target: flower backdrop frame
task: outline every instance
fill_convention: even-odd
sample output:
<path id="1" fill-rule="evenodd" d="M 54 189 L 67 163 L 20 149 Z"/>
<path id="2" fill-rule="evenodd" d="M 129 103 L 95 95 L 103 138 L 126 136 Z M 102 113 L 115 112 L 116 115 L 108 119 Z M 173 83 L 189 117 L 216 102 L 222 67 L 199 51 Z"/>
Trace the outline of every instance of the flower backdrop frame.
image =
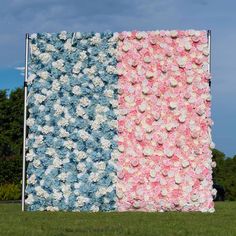
<path id="1" fill-rule="evenodd" d="M 112 75 L 104 79 L 108 88 L 105 93 L 105 97 L 96 97 L 94 98 L 106 104 L 108 100 L 112 105 L 112 109 L 105 110 L 107 116 L 105 119 L 109 121 L 110 128 L 105 125 L 104 129 L 110 129 L 109 135 L 104 137 L 99 137 L 101 140 L 101 145 L 103 150 L 101 155 L 108 157 L 104 163 L 101 162 L 96 164 L 96 168 L 94 165 L 90 166 L 88 161 L 84 166 L 78 162 L 79 168 L 95 168 L 95 173 L 91 172 L 91 176 L 85 178 L 96 179 L 95 183 L 92 187 L 99 190 L 96 196 L 106 194 L 107 198 L 102 198 L 102 205 L 96 204 L 98 200 L 92 200 L 96 203 L 91 205 L 88 204 L 89 198 L 84 196 L 80 195 L 81 191 L 80 187 L 80 183 L 74 183 L 79 180 L 72 180 L 74 188 L 69 190 L 65 183 L 63 186 L 65 195 L 69 193 L 66 202 L 72 202 L 72 206 L 68 208 L 58 203 L 52 203 L 46 207 L 33 207 L 29 210 L 63 210 L 96 211 L 100 210 L 105 211 L 113 211 L 118 209 L 120 211 L 132 210 L 157 211 L 165 211 L 172 210 L 189 211 L 196 210 L 213 212 L 214 210 L 212 200 L 210 196 L 212 180 L 211 179 L 211 166 L 214 166 L 210 158 L 210 152 L 206 150 L 208 157 L 203 156 L 202 161 L 205 161 L 206 168 L 203 166 L 195 171 L 199 172 L 199 175 L 204 174 L 207 180 L 204 184 L 207 191 L 206 196 L 203 194 L 204 186 L 199 197 L 196 191 L 190 196 L 190 200 L 182 199 L 178 199 L 178 189 L 169 187 L 170 183 L 167 183 L 167 187 L 163 187 L 163 189 L 159 189 L 159 187 L 165 185 L 165 178 L 161 179 L 161 184 L 159 184 L 158 188 L 155 187 L 156 194 L 162 196 L 157 204 L 153 199 L 153 196 L 142 199 L 136 195 L 141 195 L 146 194 L 144 190 L 134 190 L 134 189 L 138 187 L 133 184 L 127 184 L 127 182 L 132 183 L 138 180 L 140 174 L 144 174 L 144 172 L 132 172 L 135 174 L 127 175 L 125 171 L 127 167 L 127 162 L 124 157 L 131 155 L 130 158 L 131 164 L 137 171 L 141 162 L 141 169 L 144 164 L 143 160 L 132 159 L 132 153 L 125 151 L 124 153 L 125 148 L 128 150 L 129 146 L 125 147 L 125 140 L 130 134 L 134 134 L 133 139 L 138 140 L 137 145 L 140 142 L 147 142 L 149 136 L 145 137 L 146 141 L 143 138 L 143 134 L 141 129 L 132 130 L 129 132 L 124 131 L 124 127 L 128 127 L 134 125 L 128 122 L 134 118 L 131 116 L 127 119 L 123 119 L 122 116 L 128 116 L 127 110 L 130 110 L 129 106 L 133 106 L 132 95 L 130 92 L 133 88 L 131 87 L 129 91 L 125 90 L 125 85 L 128 83 L 134 84 L 137 82 L 129 81 L 124 73 L 124 70 L 128 71 L 131 69 L 127 69 L 129 66 L 137 68 L 137 61 L 135 61 L 135 55 L 130 52 L 130 48 L 135 47 L 139 51 L 143 46 L 139 49 L 140 45 L 136 44 L 136 41 L 141 42 L 145 45 L 144 37 L 146 39 L 145 32 L 123 32 L 118 34 L 118 37 L 121 43 L 116 45 L 118 48 L 119 52 L 114 60 L 112 58 L 115 48 L 108 49 L 111 55 L 110 62 L 105 69 L 105 73 Z M 31 102 L 28 87 L 36 77 L 28 74 L 28 69 L 29 47 L 30 41 L 37 37 L 33 34 L 30 38 L 26 33 L 25 48 L 25 78 L 24 89 L 25 93 L 24 108 L 24 120 L 23 165 L 22 188 L 22 211 L 25 211 L 26 168 L 26 148 L 28 144 L 26 143 L 27 137 L 27 122 L 30 123 L 31 129 L 31 133 L 37 133 L 36 127 L 32 128 L 33 124 L 32 119 L 27 118 L 27 112 L 31 109 L 31 114 L 33 109 L 32 105 L 44 100 L 48 96 L 52 95 L 45 90 L 45 98 L 42 94 L 37 96 L 35 101 L 35 97 Z M 152 183 L 155 183 L 160 176 L 156 173 L 163 171 L 162 175 L 170 179 L 174 179 L 176 186 L 180 185 L 183 181 L 183 171 L 172 173 L 174 169 L 164 174 L 165 170 L 160 170 L 165 166 L 159 166 L 159 169 L 157 168 L 152 169 L 151 165 L 147 169 L 148 173 L 147 174 L 149 179 L 148 182 L 146 190 L 152 188 Z M 74 38 L 81 37 L 80 33 L 74 33 L 69 36 L 66 32 L 61 32 L 58 37 L 65 42 L 63 47 L 70 52 L 71 56 L 75 50 L 72 45 Z M 91 103 L 88 99 L 81 97 L 81 106 L 77 107 L 76 114 L 83 118 L 88 115 L 92 115 L 87 110 L 85 115 L 83 110 Z M 206 63 L 208 72 L 210 75 L 211 70 L 210 66 L 211 44 L 211 32 L 207 30 L 207 42 L 203 42 L 207 45 L 208 55 L 206 51 Z M 82 87 L 83 85 L 75 83 L 71 86 L 74 88 L 62 87 L 65 94 L 69 96 L 71 91 L 75 96 L 80 96 Z M 180 34 L 183 38 L 186 31 L 158 31 L 158 35 L 165 36 L 175 39 Z M 120 109 L 121 117 L 118 123 L 118 127 L 117 131 L 119 134 L 118 141 L 116 135 L 116 131 L 112 131 L 116 124 L 113 122 L 117 115 L 115 111 L 117 107 L 115 100 L 118 100 Z M 73 142 L 68 141 L 62 145 L 64 145 L 69 147 L 75 151 L 77 159 L 81 160 L 85 158 L 89 159 L 83 152 L 76 150 Z M 57 71 L 63 72 L 65 66 L 63 60 L 56 58 L 52 64 Z M 70 176 L 65 174 L 68 169 L 61 173 L 55 172 L 53 177 L 59 177 L 62 182 L 63 182 L 68 178 L 76 179 L 79 175 L 75 176 Z M 88 142 L 89 134 L 82 130 L 78 132 L 80 136 L 92 150 L 98 150 L 94 148 L 93 144 Z M 45 67 L 50 60 L 48 53 L 36 52 Z M 152 68 L 148 66 L 151 64 L 151 59 L 150 51 L 146 51 L 148 52 L 143 54 L 144 66 L 145 68 Z M 142 114 L 146 111 L 148 104 L 144 101 L 137 102 L 137 110 Z M 45 198 L 49 198 L 49 193 L 39 186 L 36 188 L 36 195 Z M 57 104 L 55 109 L 58 114 L 66 113 L 72 123 L 76 120 L 67 112 L 60 107 L 61 104 Z M 100 187 L 97 181 L 100 178 L 96 174 L 98 171 L 101 175 L 105 169 L 111 174 L 108 174 Z M 142 149 L 143 155 L 148 158 L 154 155 L 152 148 L 148 147 Z M 35 67 L 36 72 L 40 72 L 38 76 L 45 81 L 49 76 L 48 72 L 43 71 L 41 72 L 39 67 Z M 186 63 L 183 59 L 185 55 L 183 52 L 182 58 L 175 58 L 175 62 L 180 68 L 184 68 Z M 91 44 L 95 45 L 101 41 L 101 36 L 97 37 L 95 33 L 90 36 L 84 36 L 87 37 L 91 37 Z M 173 156 L 173 150 L 170 146 L 163 149 L 165 157 L 172 158 Z M 154 76 L 154 72 L 148 69 L 146 69 L 145 75 L 146 77 L 145 81 L 152 81 Z M 73 65 L 72 73 L 79 74 L 81 67 L 81 62 L 79 61 Z M 145 123 L 141 125 L 149 134 L 153 129 L 148 122 L 154 123 L 150 119 Z M 53 156 L 55 151 L 51 149 L 47 150 L 40 149 L 40 152 L 36 155 L 44 155 L 45 153 L 49 156 Z M 200 31 L 189 31 L 194 43 L 198 43 L 198 35 Z M 146 87 L 141 89 L 141 94 L 146 95 L 150 93 L 149 89 L 157 85 L 151 83 L 151 87 L 144 85 Z M 176 102 L 167 100 L 170 102 L 169 107 L 171 113 L 181 104 L 176 104 Z M 112 34 L 106 33 L 102 36 L 110 42 L 112 46 L 114 43 Z M 45 126 L 39 131 L 46 134 L 54 131 L 52 127 Z M 146 118 L 146 114 L 145 116 L 140 115 L 135 117 L 134 124 L 139 125 L 142 119 Z M 188 168 L 189 164 L 193 159 L 188 160 L 183 158 L 181 164 L 183 168 Z M 173 77 L 170 81 L 170 87 L 175 88 L 179 82 Z M 174 126 L 166 121 L 165 128 L 167 132 L 171 132 Z M 160 145 L 163 145 L 163 141 L 166 137 L 155 136 L 155 138 Z M 32 172 L 30 177 L 28 175 L 27 182 L 35 183 L 35 177 Z M 193 129 L 190 135 L 195 140 L 198 136 L 198 131 Z M 184 44 L 185 52 L 189 52 L 192 46 L 188 42 Z M 48 44 L 46 50 L 51 52 L 56 50 L 53 44 Z M 186 119 L 186 115 L 183 114 L 178 117 L 180 123 L 184 123 Z M 100 153 L 94 153 L 91 151 L 90 155 L 94 158 L 101 159 Z M 53 81 L 52 86 L 55 91 L 59 91 L 57 81 Z M 164 74 L 168 70 L 167 65 L 163 64 L 160 69 Z M 29 198 L 30 195 L 33 199 L 33 195 L 29 194 L 31 190 L 28 189 L 28 197 L 27 201 L 29 206 L 33 200 Z M 199 116 L 203 115 L 205 111 L 204 104 L 202 104 L 204 108 L 197 110 Z M 61 133 L 62 137 L 71 135 L 67 131 L 62 129 Z M 69 80 L 66 73 L 60 77 L 64 82 Z M 172 191 L 171 200 L 165 200 L 165 198 L 168 194 L 168 191 Z M 183 140 L 179 140 L 179 142 L 175 144 L 179 149 L 183 144 Z M 133 191 L 136 193 L 124 197 L 124 192 L 128 192 Z M 97 123 L 95 119 L 92 125 L 95 129 L 101 123 Z M 96 112 L 100 110 L 104 112 L 104 107 L 100 106 L 100 107 L 96 106 Z M 151 44 L 156 45 L 150 32 L 150 39 Z M 34 166 L 43 164 L 39 160 L 33 163 Z M 34 151 L 30 150 L 32 152 L 28 155 L 33 161 Z M 118 71 L 117 72 L 118 76 L 114 74 L 114 65 L 116 65 Z M 158 114 L 152 114 L 157 122 L 159 119 Z M 112 93 L 113 90 L 119 88 L 118 95 Z M 60 194 L 56 191 L 51 193 L 60 198 Z M 71 192 L 72 191 L 80 191 L 75 197 Z M 89 83 L 85 78 L 81 77 L 79 78 L 84 79 L 83 84 Z M 187 84 L 192 84 L 192 79 L 187 79 Z M 196 59 L 193 63 L 201 63 L 200 59 Z M 98 78 L 94 82 L 98 84 L 102 83 Z M 204 131 L 203 137 L 204 137 L 211 132 Z M 165 161 L 165 165 L 170 165 L 170 160 Z M 67 168 L 74 168 L 69 162 Z M 38 143 L 42 142 L 41 137 L 37 141 L 33 141 Z M 138 71 L 138 75 L 142 76 L 142 70 Z M 198 183 L 198 188 L 202 189 L 200 181 Z M 205 206 L 203 202 L 208 198 L 208 202 Z M 74 200 L 76 199 L 77 208 L 75 209 Z M 187 201 L 192 201 L 193 203 L 188 206 Z M 207 82 L 208 76 L 210 85 L 210 77 L 205 74 Z M 117 161 L 117 153 L 118 149 L 120 153 Z M 187 185 L 185 185 L 186 191 L 190 191 Z M 66 121 L 61 121 L 59 128 Z M 163 49 L 163 52 L 169 57 L 168 53 Z M 104 72 L 100 72 L 100 76 L 104 76 Z M 151 163 L 154 161 L 151 159 L 146 159 Z M 45 179 L 41 181 L 45 187 Z M 140 180 L 139 184 L 144 184 L 143 180 Z M 109 152 L 110 147 L 115 152 Z M 87 69 L 86 73 L 90 73 L 90 69 Z M 58 161 L 55 165 L 62 165 Z M 119 163 L 117 168 L 115 171 L 116 163 Z M 53 170 L 45 169 L 49 172 L 53 172 Z M 101 63 L 104 63 L 104 59 L 101 58 Z M 46 142 L 50 143 L 49 146 L 51 145 L 51 141 L 47 140 Z M 31 104 L 30 108 L 27 107 L 27 104 Z M 67 155 L 65 150 L 65 152 L 60 155 Z M 64 104 L 68 104 L 64 98 Z M 98 119 L 104 119 L 100 116 L 98 116 Z M 203 182 L 203 176 L 199 177 Z M 215 194 L 215 190 L 212 190 L 212 194 Z M 209 112 L 210 107 L 205 109 Z M 47 39 L 46 33 L 43 37 Z M 35 144 L 31 144 L 31 150 L 34 145 Z M 80 57 L 87 57 L 81 54 Z M 106 55 L 102 56 L 107 60 Z M 201 85 L 203 90 L 205 85 Z M 197 178 L 195 173 L 193 178 Z M 103 186 L 108 186 L 103 190 Z M 83 128 L 83 124 L 76 124 L 82 126 Z M 98 52 L 90 52 L 94 54 Z M 211 122 L 211 120 L 207 120 L 207 122 Z M 105 131 L 104 135 L 108 135 Z M 80 178 L 84 178 L 83 174 Z M 195 181 L 191 179 L 187 181 Z M 196 39 L 194 34 L 197 34 Z M 70 60 L 73 60 L 72 55 Z M 110 122 L 108 117 L 111 117 Z M 196 154 L 201 156 L 201 153 Z M 165 43 L 162 44 L 163 48 Z M 147 85 L 150 82 L 146 82 Z M 99 92 L 99 88 L 96 92 Z M 69 90 L 69 93 L 65 92 Z M 207 96 L 207 92 L 204 96 Z M 187 97 L 190 94 L 186 94 Z M 125 168 L 119 168 L 119 166 Z M 151 195 L 148 192 L 147 195 Z M 56 207 L 52 205 L 56 204 Z M 204 173 L 201 171 L 205 170 Z M 39 205 L 44 203 L 41 202 Z M 136 40 L 134 45 L 134 40 Z M 35 50 L 37 51 L 37 46 Z M 88 68 L 93 68 L 89 66 Z M 124 91 L 119 91 L 123 89 Z M 61 145 L 57 143 L 56 145 Z M 101 66 L 101 70 L 103 70 Z M 82 183 L 83 179 L 81 179 Z M 84 184 L 83 188 L 85 188 Z"/>

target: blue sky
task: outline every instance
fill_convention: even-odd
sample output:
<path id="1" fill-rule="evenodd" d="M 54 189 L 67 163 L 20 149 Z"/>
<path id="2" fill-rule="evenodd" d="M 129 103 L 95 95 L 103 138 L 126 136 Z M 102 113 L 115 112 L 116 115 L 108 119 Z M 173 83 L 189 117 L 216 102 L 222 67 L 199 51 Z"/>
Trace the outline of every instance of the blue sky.
<path id="1" fill-rule="evenodd" d="M 110 30 L 114 31 L 131 30 L 182 29 L 212 29 L 212 116 L 214 121 L 213 132 L 213 139 L 218 149 L 224 152 L 229 156 L 236 155 L 236 77 L 235 79 L 236 62 L 235 58 L 236 52 L 236 29 L 235 25 L 236 19 L 236 1 L 232 0 L 124 0 L 115 1 L 111 0 L 34 0 L 1 0 L 0 19 L 0 88 L 12 89 L 23 84 L 23 78 L 19 71 L 14 68 L 24 66 L 24 41 L 26 32 L 32 33 L 37 32 L 57 32 L 63 30 L 71 31 L 75 32 L 80 31 L 98 31 Z"/>

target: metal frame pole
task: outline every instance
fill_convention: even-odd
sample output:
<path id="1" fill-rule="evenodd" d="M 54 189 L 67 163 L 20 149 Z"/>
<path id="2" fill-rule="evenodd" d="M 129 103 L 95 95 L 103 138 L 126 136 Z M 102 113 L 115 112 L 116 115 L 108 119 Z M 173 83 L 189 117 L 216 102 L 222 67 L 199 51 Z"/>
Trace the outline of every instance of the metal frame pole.
<path id="1" fill-rule="evenodd" d="M 26 170 L 26 128 L 27 110 L 27 88 L 28 70 L 28 64 L 29 46 L 29 35 L 30 34 L 26 33 L 25 38 L 25 64 L 24 83 L 24 115 L 23 134 L 23 158 L 22 177 L 22 211 L 26 210 L 25 209 L 25 192 Z"/>
<path id="2" fill-rule="evenodd" d="M 208 71 L 210 75 L 211 73 L 211 30 L 208 30 L 207 32 L 208 42 L 208 46 L 209 50 L 207 51 L 209 51 L 208 60 Z M 209 85 L 211 88 L 211 78 L 209 81 Z"/>

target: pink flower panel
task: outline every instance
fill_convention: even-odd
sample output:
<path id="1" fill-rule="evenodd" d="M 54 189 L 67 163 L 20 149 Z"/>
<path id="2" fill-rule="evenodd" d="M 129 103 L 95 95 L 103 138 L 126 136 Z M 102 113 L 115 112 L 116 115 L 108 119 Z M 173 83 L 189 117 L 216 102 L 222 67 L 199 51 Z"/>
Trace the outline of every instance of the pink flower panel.
<path id="1" fill-rule="evenodd" d="M 119 95 L 118 99 L 119 107 L 119 116 L 118 125 L 119 137 L 118 146 L 119 150 L 117 192 L 117 206 L 119 211 L 128 211 L 132 210 L 145 211 L 168 211 L 172 210 L 183 211 L 214 211 L 212 192 L 212 156 L 210 148 L 213 144 L 211 138 L 211 127 L 212 123 L 210 110 L 211 102 L 209 83 L 210 76 L 208 68 L 209 64 L 209 49 L 206 31 L 188 31 L 123 32 L 119 34 L 118 53 Z"/>

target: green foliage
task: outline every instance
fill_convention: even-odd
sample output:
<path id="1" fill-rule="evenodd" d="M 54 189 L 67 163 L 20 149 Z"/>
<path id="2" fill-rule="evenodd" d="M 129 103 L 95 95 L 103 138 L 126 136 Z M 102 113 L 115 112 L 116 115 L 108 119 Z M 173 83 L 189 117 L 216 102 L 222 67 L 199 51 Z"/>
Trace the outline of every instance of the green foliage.
<path id="1" fill-rule="evenodd" d="M 23 88 L 18 88 L 15 90 L 11 91 L 9 95 L 8 95 L 6 90 L 0 90 L 0 200 L 15 200 L 20 198 L 21 193 L 21 189 L 20 185 L 22 168 L 22 153 L 23 131 L 23 116 L 24 92 Z"/>
<path id="2" fill-rule="evenodd" d="M 22 151 L 23 133 L 23 116 L 24 108 L 23 110 L 24 102 L 24 92 L 23 88 L 18 88 L 12 91 L 8 97 L 6 90 L 0 90 L 0 160 L 2 160 L 11 157 L 17 158 L 21 158 Z"/>
<path id="3" fill-rule="evenodd" d="M 21 186 L 20 184 L 16 184 L 12 183 L 13 184 L 1 184 L 0 187 L 0 200 L 19 200 L 21 197 Z"/>
<path id="4" fill-rule="evenodd" d="M 22 174 L 22 163 L 21 159 L 17 158 L 10 158 L 6 159 L 2 159 L 0 162 L 0 184 L 7 183 L 20 183 Z"/>
<path id="5" fill-rule="evenodd" d="M 213 160 L 215 160 L 216 164 L 216 168 L 213 169 L 213 177 L 214 181 L 224 187 L 225 191 L 225 199 L 228 200 L 236 200 L 236 155 L 232 158 L 227 158 L 224 153 L 223 153 L 216 149 L 214 149 L 213 152 Z"/>

